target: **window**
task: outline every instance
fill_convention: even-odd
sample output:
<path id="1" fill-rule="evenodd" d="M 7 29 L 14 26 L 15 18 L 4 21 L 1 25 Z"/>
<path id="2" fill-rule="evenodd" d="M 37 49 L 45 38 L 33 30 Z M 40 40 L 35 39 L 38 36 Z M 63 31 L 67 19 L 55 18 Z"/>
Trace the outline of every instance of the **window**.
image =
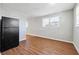
<path id="1" fill-rule="evenodd" d="M 49 18 L 44 18 L 42 22 L 44 23 L 42 23 L 44 28 L 45 27 L 49 24 Z"/>
<path id="2" fill-rule="evenodd" d="M 77 7 L 76 10 L 76 25 L 78 28 L 79 24 L 79 7 Z"/>
<path id="3" fill-rule="evenodd" d="M 79 26 L 79 16 L 77 16 L 76 22 L 76 26 Z"/>
<path id="4" fill-rule="evenodd" d="M 53 16 L 55 17 L 51 17 L 50 20 L 51 25 L 53 25 L 58 26 L 59 24 L 59 16 Z"/>
<path id="5" fill-rule="evenodd" d="M 52 16 L 54 17 L 44 18 L 43 17 L 42 23 L 43 27 L 46 27 L 48 25 L 53 25 L 51 26 L 55 25 L 53 26 L 59 26 L 59 19 L 60 21 L 59 16 Z"/>

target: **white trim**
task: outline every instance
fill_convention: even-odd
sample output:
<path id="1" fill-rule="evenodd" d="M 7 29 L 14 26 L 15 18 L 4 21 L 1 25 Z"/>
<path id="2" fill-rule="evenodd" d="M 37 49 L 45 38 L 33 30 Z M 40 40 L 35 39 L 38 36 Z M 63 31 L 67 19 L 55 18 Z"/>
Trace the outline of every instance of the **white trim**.
<path id="1" fill-rule="evenodd" d="M 79 49 L 77 45 L 76 45 L 74 41 L 73 44 L 79 54 Z"/>
<path id="2" fill-rule="evenodd" d="M 71 41 L 69 41 L 61 39 L 53 38 L 44 36 L 33 34 L 28 33 L 25 35 L 31 35 L 39 37 L 47 38 L 52 40 L 56 40 L 65 42 L 70 43 L 74 43 Z"/>
<path id="3" fill-rule="evenodd" d="M 24 41 L 22 40 L 26 40 L 26 34 L 21 40 L 19 37 L 19 42 Z"/>
<path id="4" fill-rule="evenodd" d="M 23 39 L 19 40 L 20 43 L 22 41 L 25 40 L 24 37 Z"/>

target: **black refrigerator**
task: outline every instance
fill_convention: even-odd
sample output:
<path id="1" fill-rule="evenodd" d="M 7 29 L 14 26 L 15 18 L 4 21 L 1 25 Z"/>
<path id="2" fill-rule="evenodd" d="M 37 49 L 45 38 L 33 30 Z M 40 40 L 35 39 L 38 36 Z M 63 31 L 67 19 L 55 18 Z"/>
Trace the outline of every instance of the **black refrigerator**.
<path id="1" fill-rule="evenodd" d="M 1 50 L 1 18 L 0 20 L 0 52 Z"/>
<path id="2" fill-rule="evenodd" d="M 1 23 L 1 40 L 0 38 L 1 44 L 0 51 L 2 52 L 7 50 L 18 46 L 19 44 L 19 20 L 15 18 L 6 17 L 2 16 Z"/>

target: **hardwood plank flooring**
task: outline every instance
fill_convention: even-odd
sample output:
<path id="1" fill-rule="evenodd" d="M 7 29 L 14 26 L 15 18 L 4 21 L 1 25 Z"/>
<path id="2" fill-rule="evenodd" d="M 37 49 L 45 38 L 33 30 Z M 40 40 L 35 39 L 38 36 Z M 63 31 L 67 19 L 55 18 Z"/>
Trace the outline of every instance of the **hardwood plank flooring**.
<path id="1" fill-rule="evenodd" d="M 26 38 L 27 39 L 21 42 L 20 43 L 18 47 L 13 48 L 1 53 L 3 55 L 78 55 L 78 54 L 73 44 L 59 41 L 48 39 L 34 36 L 28 35 L 27 34 Z"/>

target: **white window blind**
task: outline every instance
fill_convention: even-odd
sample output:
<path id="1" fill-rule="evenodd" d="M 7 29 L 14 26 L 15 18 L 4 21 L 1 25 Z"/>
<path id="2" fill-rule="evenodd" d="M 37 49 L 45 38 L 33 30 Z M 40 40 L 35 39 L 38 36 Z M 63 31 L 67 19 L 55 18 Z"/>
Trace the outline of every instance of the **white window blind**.
<path id="1" fill-rule="evenodd" d="M 76 10 L 76 26 L 79 26 L 79 7 L 77 7 Z"/>
<path id="2" fill-rule="evenodd" d="M 55 25 L 53 26 L 59 26 L 59 20 L 60 20 L 59 16 L 54 16 L 47 18 L 43 18 L 42 23 L 43 27 L 46 27 L 48 25 L 53 25 L 51 26 Z"/>
<path id="3" fill-rule="evenodd" d="M 44 18 L 42 21 L 43 27 L 46 27 L 49 23 L 49 18 Z"/>
<path id="4" fill-rule="evenodd" d="M 60 21 L 59 16 L 53 16 L 55 17 L 51 17 L 50 20 L 50 24 L 52 25 L 59 26 L 59 19 Z"/>

